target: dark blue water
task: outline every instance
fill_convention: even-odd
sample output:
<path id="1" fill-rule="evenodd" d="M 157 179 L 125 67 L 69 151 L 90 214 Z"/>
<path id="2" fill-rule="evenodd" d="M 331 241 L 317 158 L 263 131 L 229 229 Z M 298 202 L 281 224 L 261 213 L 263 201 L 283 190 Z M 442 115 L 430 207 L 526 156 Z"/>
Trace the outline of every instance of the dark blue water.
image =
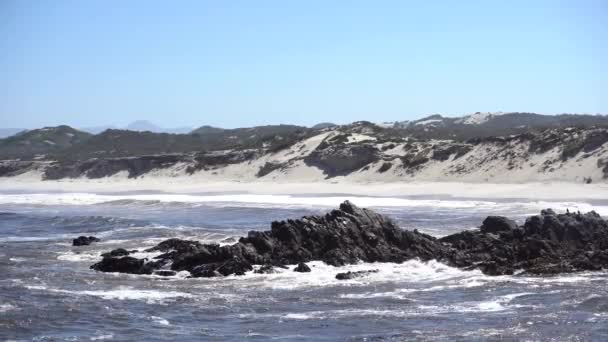
<path id="1" fill-rule="evenodd" d="M 351 341 L 418 340 L 608 340 L 608 276 L 606 272 L 583 273 L 550 277 L 505 276 L 489 277 L 474 271 L 462 271 L 434 262 L 423 263 L 415 260 L 402 264 L 362 264 L 336 268 L 312 262 L 312 273 L 302 274 L 287 270 L 279 274 L 209 279 L 185 279 L 186 273 L 171 278 L 97 273 L 88 268 L 102 253 L 118 247 L 142 250 L 170 237 L 219 242 L 227 237 L 244 235 L 249 230 L 269 229 L 270 221 L 322 213 L 330 209 L 324 199 L 282 205 L 262 197 L 259 203 L 249 197 L 244 203 L 237 195 L 232 201 L 213 202 L 206 199 L 181 201 L 159 194 L 157 200 L 127 199 L 80 200 L 85 196 L 76 194 L 68 199 L 55 196 L 20 197 L 16 195 L 0 195 L 0 340 L 193 340 L 231 341 L 254 340 Z M 379 198 L 368 202 L 377 205 L 375 209 L 392 217 L 404 228 L 420 230 L 438 236 L 478 226 L 486 215 L 502 214 L 521 220 L 548 203 L 482 201 L 472 204 L 466 201 L 402 202 Z M 334 280 L 335 273 L 372 268 L 381 271 L 368 277 L 349 281 Z M 84 247 L 71 247 L 71 239 L 80 235 L 96 235 L 103 242 Z M 605 204 L 551 203 L 556 206 L 598 207 L 600 212 L 606 209 Z"/>

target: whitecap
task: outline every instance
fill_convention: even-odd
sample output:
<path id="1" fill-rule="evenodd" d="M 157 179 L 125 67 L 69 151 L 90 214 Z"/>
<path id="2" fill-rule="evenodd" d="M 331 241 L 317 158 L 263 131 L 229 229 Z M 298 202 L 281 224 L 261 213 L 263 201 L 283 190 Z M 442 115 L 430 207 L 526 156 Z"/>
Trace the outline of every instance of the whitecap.
<path id="1" fill-rule="evenodd" d="M 154 323 L 165 326 L 169 326 L 170 325 L 169 321 L 161 317 L 155 316 L 150 316 L 150 318 Z"/>
<path id="2" fill-rule="evenodd" d="M 137 289 L 129 287 L 120 287 L 110 290 L 89 290 L 79 291 L 59 289 L 47 288 L 43 286 L 33 286 L 29 285 L 25 288 L 36 290 L 43 290 L 55 293 L 92 296 L 99 297 L 108 300 L 144 300 L 150 303 L 154 303 L 161 302 L 165 300 L 172 300 L 180 298 L 194 298 L 196 297 L 192 294 L 184 292 L 160 290 L 153 290 Z"/>
<path id="3" fill-rule="evenodd" d="M 91 337 L 90 340 L 93 341 L 102 340 L 113 339 L 114 335 L 112 334 L 103 334 L 105 335 L 100 335 Z"/>
<path id="4" fill-rule="evenodd" d="M 0 313 L 4 313 L 10 311 L 16 310 L 19 308 L 9 303 L 4 303 L 6 304 L 0 304 Z"/>

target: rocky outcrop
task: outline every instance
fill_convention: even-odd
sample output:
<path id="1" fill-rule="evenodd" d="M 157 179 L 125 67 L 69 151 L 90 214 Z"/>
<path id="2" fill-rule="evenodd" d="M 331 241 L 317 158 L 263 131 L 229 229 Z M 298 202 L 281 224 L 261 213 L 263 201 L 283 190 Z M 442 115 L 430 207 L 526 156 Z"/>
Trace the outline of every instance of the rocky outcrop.
<path id="1" fill-rule="evenodd" d="M 414 258 L 424 261 L 435 259 L 452 266 L 468 269 L 480 269 L 483 273 L 491 275 L 514 274 L 518 269 L 533 274 L 547 274 L 588 270 L 599 270 L 608 267 L 608 223 L 594 212 L 585 214 L 575 213 L 557 214 L 551 210 L 544 210 L 541 214 L 528 218 L 523 226 L 518 226 L 515 222 L 504 217 L 492 216 L 485 219 L 480 229 L 460 232 L 439 239 L 416 231 L 401 230 L 392 220 L 371 210 L 360 208 L 347 201 L 340 205 L 339 209 L 320 216 L 309 216 L 296 220 L 278 221 L 272 222 L 270 231 L 252 231 L 233 245 L 202 244 L 198 242 L 176 239 L 167 240 L 146 251 L 162 253 L 152 261 L 125 256 L 123 251 L 105 254 L 102 260 L 90 267 L 98 271 L 146 274 L 166 270 L 175 271 L 188 271 L 194 277 L 212 277 L 232 275 L 241 275 L 253 270 L 253 265 L 263 265 L 256 273 L 273 273 L 276 267 L 297 263 L 296 272 L 311 271 L 306 262 L 318 260 L 334 266 L 338 266 L 360 262 L 389 262 L 400 263 Z M 344 273 L 339 279 L 349 279 L 367 274 L 374 271 Z"/>
<path id="2" fill-rule="evenodd" d="M 78 238 L 74 239 L 73 238 L 72 245 L 75 246 L 83 246 L 92 244 L 94 242 L 98 242 L 101 240 L 93 236 L 79 236 Z"/>
<path id="3" fill-rule="evenodd" d="M 435 238 L 418 232 L 401 230 L 392 220 L 370 210 L 359 208 L 349 202 L 344 202 L 339 209 L 321 216 L 308 216 L 298 220 L 276 221 L 272 223 L 269 231 L 252 231 L 233 245 L 220 246 L 216 244 L 203 245 L 198 242 L 175 239 L 166 240 L 146 252 L 163 252 L 155 261 L 148 262 L 144 260 L 138 263 L 130 257 L 117 257 L 107 256 L 100 262 L 92 266 L 93 269 L 106 272 L 120 272 L 146 274 L 166 266 L 175 271 L 189 271 L 193 277 L 210 277 L 234 274 L 239 275 L 251 270 L 253 265 L 283 265 L 303 263 L 319 259 L 330 265 L 339 266 L 363 261 L 370 262 L 401 262 L 414 258 L 428 260 L 444 255 L 445 249 Z"/>
<path id="4" fill-rule="evenodd" d="M 556 214 L 551 210 L 545 210 L 539 215 L 529 217 L 523 226 L 517 226 L 514 222 L 503 217 L 488 217 L 479 231 L 466 231 L 441 238 L 439 241 L 451 247 L 450 254 L 447 259 L 453 265 L 472 269 L 477 268 L 490 275 L 512 274 L 519 269 L 532 274 L 548 274 L 589 270 L 600 270 L 608 267 L 608 223 L 593 211 L 586 214 L 575 213 Z"/>

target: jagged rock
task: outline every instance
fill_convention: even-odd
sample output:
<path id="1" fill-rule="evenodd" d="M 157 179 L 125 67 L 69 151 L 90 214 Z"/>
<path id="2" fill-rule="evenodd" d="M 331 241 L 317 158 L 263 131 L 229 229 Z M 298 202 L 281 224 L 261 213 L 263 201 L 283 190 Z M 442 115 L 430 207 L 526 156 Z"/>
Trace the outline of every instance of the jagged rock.
<path id="1" fill-rule="evenodd" d="M 78 238 L 74 239 L 73 240 L 73 246 L 82 246 L 89 245 L 94 242 L 98 242 L 101 240 L 93 236 L 79 236 Z"/>
<path id="2" fill-rule="evenodd" d="M 350 271 L 343 273 L 338 273 L 335 277 L 336 279 L 341 280 L 348 280 L 365 276 L 370 274 L 379 272 L 379 270 L 375 269 L 373 270 L 354 271 Z"/>
<path id="3" fill-rule="evenodd" d="M 302 262 L 300 262 L 293 270 L 294 272 L 298 272 L 302 273 L 311 272 L 311 270 L 309 266 Z"/>
<path id="4" fill-rule="evenodd" d="M 402 262 L 415 258 L 425 261 L 435 259 L 452 266 L 468 269 L 480 269 L 483 273 L 491 275 L 512 274 L 518 269 L 535 274 L 546 274 L 587 270 L 599 270 L 608 267 L 608 223 L 593 211 L 586 214 L 574 213 L 558 214 L 548 209 L 537 215 L 528 218 L 523 226 L 519 226 L 513 221 L 503 217 L 491 216 L 485 219 L 480 230 L 463 231 L 438 239 L 416 231 L 401 230 L 392 220 L 373 211 L 357 207 L 346 200 L 339 208 L 324 215 L 304 217 L 298 220 L 277 221 L 272 222 L 270 231 L 252 231 L 233 245 L 202 244 L 198 242 L 175 239 L 167 240 L 148 250 L 164 252 L 153 262 L 128 256 L 113 256 L 111 252 L 91 268 L 99 271 L 149 274 L 170 263 L 172 271 L 189 271 L 193 277 L 209 277 L 245 274 L 253 269 L 253 265 L 264 265 L 257 273 L 269 272 L 273 265 L 298 264 L 297 270 L 308 268 L 305 263 L 316 259 L 334 266 L 364 262 Z"/>

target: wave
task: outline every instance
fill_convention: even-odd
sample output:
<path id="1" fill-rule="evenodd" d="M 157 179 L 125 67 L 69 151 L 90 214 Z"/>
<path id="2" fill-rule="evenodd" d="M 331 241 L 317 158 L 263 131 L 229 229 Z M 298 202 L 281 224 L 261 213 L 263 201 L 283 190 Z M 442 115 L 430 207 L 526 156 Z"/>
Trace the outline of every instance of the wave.
<path id="1" fill-rule="evenodd" d="M 242 207 L 270 208 L 335 207 L 345 200 L 349 200 L 363 207 L 387 208 L 400 207 L 408 207 L 412 208 L 423 207 L 450 209 L 463 209 L 479 211 L 505 210 L 513 208 L 521 208 L 530 213 L 537 213 L 540 209 L 551 208 L 560 211 L 571 210 L 579 210 L 583 212 L 594 210 L 601 214 L 608 215 L 608 206 L 602 205 L 594 205 L 585 202 L 519 201 L 511 202 L 482 200 L 424 199 L 414 199 L 394 197 L 338 196 L 306 196 L 235 194 L 225 195 L 152 194 L 105 195 L 88 193 L 52 193 L 50 194 L 0 194 L 0 204 L 24 204 L 45 206 L 54 205 L 97 205 L 120 206 L 165 206 L 169 205 L 188 206 L 206 205 L 222 207 L 238 205 Z"/>
<path id="2" fill-rule="evenodd" d="M 110 290 L 85 290 L 81 291 L 73 290 L 68 290 L 53 288 L 47 288 L 46 286 L 36 285 L 27 285 L 24 287 L 30 290 L 45 291 L 55 293 L 74 295 L 83 296 L 81 295 L 99 297 L 108 300 L 144 300 L 149 303 L 157 303 L 169 300 L 195 298 L 196 296 L 190 293 L 177 291 L 155 290 L 137 289 L 129 287 L 121 287 Z"/>

